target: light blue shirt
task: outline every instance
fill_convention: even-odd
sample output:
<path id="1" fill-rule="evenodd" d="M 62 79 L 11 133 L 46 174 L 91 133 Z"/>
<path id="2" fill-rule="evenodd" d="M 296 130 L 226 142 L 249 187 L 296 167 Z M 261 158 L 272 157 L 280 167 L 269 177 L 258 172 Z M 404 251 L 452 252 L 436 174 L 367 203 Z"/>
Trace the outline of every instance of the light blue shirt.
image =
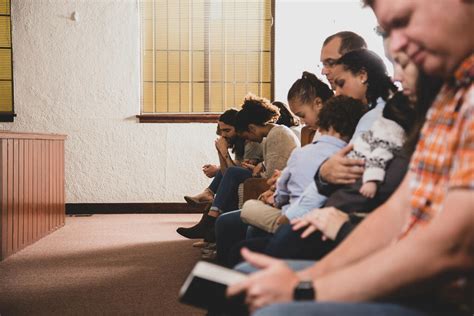
<path id="1" fill-rule="evenodd" d="M 344 141 L 335 137 L 326 135 L 322 135 L 318 141 L 300 148 L 295 148 L 289 158 L 286 166 L 283 170 L 280 177 L 277 182 L 275 196 L 275 203 L 277 207 L 281 207 L 284 214 L 291 204 L 298 200 L 299 197 L 310 183 L 314 183 L 313 178 L 321 163 L 348 144 Z"/>
<path id="2" fill-rule="evenodd" d="M 382 98 L 378 98 L 375 107 L 363 115 L 360 119 L 356 127 L 356 129 L 351 139 L 350 143 L 353 143 L 354 140 L 363 133 L 369 130 L 372 126 L 375 121 L 381 116 L 386 103 Z"/>

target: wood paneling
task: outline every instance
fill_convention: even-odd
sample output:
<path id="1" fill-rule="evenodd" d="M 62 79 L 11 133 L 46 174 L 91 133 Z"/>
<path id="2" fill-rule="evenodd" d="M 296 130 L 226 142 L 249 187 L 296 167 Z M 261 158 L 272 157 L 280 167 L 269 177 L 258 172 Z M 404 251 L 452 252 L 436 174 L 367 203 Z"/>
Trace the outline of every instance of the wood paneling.
<path id="1" fill-rule="evenodd" d="M 0 204 L 1 208 L 0 215 L 0 244 L 1 248 L 0 261 L 64 225 L 65 221 L 64 156 L 64 135 L 51 135 L 20 133 L 0 132 Z"/>

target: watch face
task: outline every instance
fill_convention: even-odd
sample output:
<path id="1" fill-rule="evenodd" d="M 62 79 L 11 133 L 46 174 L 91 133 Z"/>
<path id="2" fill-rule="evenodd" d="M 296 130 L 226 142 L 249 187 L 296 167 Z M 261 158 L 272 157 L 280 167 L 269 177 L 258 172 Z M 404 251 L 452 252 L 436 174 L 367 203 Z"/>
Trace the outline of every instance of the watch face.
<path id="1" fill-rule="evenodd" d="M 298 284 L 294 290 L 294 299 L 297 300 L 314 300 L 315 298 L 315 292 L 312 281 L 303 281 Z"/>

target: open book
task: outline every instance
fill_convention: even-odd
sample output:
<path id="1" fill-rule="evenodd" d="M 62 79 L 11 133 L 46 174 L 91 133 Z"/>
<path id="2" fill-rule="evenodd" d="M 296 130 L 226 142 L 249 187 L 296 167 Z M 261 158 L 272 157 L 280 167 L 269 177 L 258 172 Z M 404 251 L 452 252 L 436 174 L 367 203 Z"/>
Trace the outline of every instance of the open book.
<path id="1" fill-rule="evenodd" d="M 225 310 L 234 306 L 242 305 L 243 299 L 243 295 L 235 297 L 230 299 L 226 297 L 226 290 L 228 286 L 243 280 L 247 277 L 245 274 L 204 261 L 200 261 L 195 266 L 187 278 L 180 290 L 179 296 L 181 302 L 206 309 L 217 310 Z"/>

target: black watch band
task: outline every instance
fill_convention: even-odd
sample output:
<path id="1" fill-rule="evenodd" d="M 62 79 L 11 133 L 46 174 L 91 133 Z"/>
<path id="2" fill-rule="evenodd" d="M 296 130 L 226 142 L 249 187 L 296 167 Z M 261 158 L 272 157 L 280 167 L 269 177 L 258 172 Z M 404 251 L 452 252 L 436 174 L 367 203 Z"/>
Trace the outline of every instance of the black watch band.
<path id="1" fill-rule="evenodd" d="M 315 300 L 316 296 L 315 290 L 313 286 L 313 282 L 311 281 L 301 281 L 295 288 L 293 294 L 293 299 L 297 301 L 306 300 Z"/>

